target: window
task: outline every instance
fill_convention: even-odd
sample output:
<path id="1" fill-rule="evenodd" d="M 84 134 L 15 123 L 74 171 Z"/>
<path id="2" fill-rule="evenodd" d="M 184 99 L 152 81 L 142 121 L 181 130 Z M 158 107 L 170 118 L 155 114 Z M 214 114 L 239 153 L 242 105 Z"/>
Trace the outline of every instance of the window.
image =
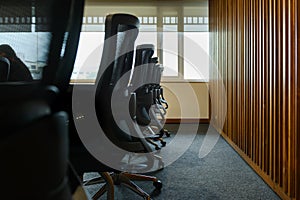
<path id="1" fill-rule="evenodd" d="M 150 43 L 156 46 L 156 50 L 153 56 L 158 56 L 159 62 L 163 64 L 164 68 L 163 77 L 163 81 L 177 81 L 183 79 L 201 81 L 206 81 L 208 78 L 208 56 L 209 48 L 208 43 L 209 39 L 208 35 L 208 3 L 188 5 L 181 5 L 167 6 L 156 1 L 157 6 L 152 4 L 148 6 L 141 3 L 140 5 L 137 3 L 133 6 L 128 3 L 123 3 L 119 6 L 113 5 L 98 4 L 94 2 L 90 5 L 86 3 L 82 29 L 76 61 L 72 77 L 73 80 L 77 80 L 94 81 L 100 64 L 102 51 L 100 47 L 104 41 L 104 28 L 105 16 L 109 13 L 131 13 L 137 16 L 140 21 L 140 31 L 137 39 L 135 45 Z M 92 54 L 97 56 L 92 59 L 87 59 L 93 57 Z"/>
<path id="2" fill-rule="evenodd" d="M 163 76 L 168 77 L 178 77 L 179 75 L 178 60 L 178 38 L 179 40 L 177 28 L 178 30 L 178 24 L 174 25 L 176 21 L 177 17 L 163 17 L 164 21 L 162 36 L 162 54 L 161 56 L 163 59 L 162 63 L 164 66 Z M 174 20 L 175 21 L 170 20 L 173 18 Z M 173 22 L 173 24 L 170 23 Z"/>
<path id="3" fill-rule="evenodd" d="M 96 31 L 98 32 L 81 32 L 80 36 L 80 40 L 79 44 L 76 58 L 73 72 L 71 78 L 71 80 L 84 80 L 88 81 L 88 80 L 92 81 L 95 80 L 101 59 L 102 51 L 101 46 L 98 45 L 104 40 L 104 32 Z"/>
<path id="4" fill-rule="evenodd" d="M 184 79 L 189 79 L 196 80 L 207 81 L 209 77 L 209 44 L 208 21 L 208 13 L 207 8 L 203 7 L 199 8 L 191 7 L 184 7 L 184 21 L 183 25 L 184 33 L 184 43 L 183 47 L 184 57 L 185 58 L 184 63 Z M 200 11 L 201 15 L 196 14 Z"/>
<path id="5" fill-rule="evenodd" d="M 209 36 L 208 32 L 185 32 L 184 35 L 185 42 L 184 43 L 184 52 L 185 56 L 184 65 L 184 79 L 200 80 L 204 80 L 204 81 L 208 80 L 209 76 L 209 56 L 208 58 L 209 50 Z M 196 47 L 194 48 L 190 46 L 196 45 Z M 199 51 L 195 51 L 196 48 Z"/>
<path id="6" fill-rule="evenodd" d="M 0 18 L 0 44 L 8 44 L 13 48 L 17 55 L 28 68 L 30 71 L 33 79 L 42 79 L 42 71 L 43 67 L 47 64 L 48 54 L 48 48 L 50 44 L 51 37 L 51 33 L 49 31 L 49 24 L 47 18 L 49 13 L 44 10 L 45 8 L 43 4 L 37 3 L 33 6 L 31 1 L 18 1 L 18 8 L 12 3 L 3 4 L 1 9 Z"/>

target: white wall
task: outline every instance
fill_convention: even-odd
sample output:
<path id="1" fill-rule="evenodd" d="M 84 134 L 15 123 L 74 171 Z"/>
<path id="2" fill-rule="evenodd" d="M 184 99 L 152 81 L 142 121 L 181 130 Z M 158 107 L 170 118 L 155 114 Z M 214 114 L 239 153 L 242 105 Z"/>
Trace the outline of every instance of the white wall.
<path id="1" fill-rule="evenodd" d="M 168 101 L 169 107 L 167 114 L 167 119 L 209 119 L 209 96 L 208 87 L 207 83 L 199 82 L 192 83 L 174 82 L 162 82 L 162 86 L 164 89 L 164 95 L 166 100 Z"/>

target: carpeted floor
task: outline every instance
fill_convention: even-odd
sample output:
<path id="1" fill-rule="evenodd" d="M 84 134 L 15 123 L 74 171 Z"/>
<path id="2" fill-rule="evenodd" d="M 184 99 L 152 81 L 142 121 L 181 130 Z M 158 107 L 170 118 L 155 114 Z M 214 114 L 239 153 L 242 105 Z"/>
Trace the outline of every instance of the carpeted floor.
<path id="1" fill-rule="evenodd" d="M 216 145 L 210 153 L 205 158 L 201 159 L 198 158 L 199 149 L 203 141 L 208 125 L 199 125 L 198 134 L 189 149 L 176 161 L 162 170 L 151 174 L 158 177 L 163 183 L 163 187 L 160 193 L 153 192 L 154 188 L 151 182 L 135 182 L 147 192 L 152 194 L 152 199 L 156 200 L 212 200 L 249 199 L 253 200 L 260 199 L 264 199 L 273 200 L 280 199 L 268 186 L 244 161 L 227 143 L 221 136 Z M 116 200 L 138 200 L 142 198 L 123 186 L 116 186 L 115 197 Z M 87 189 L 91 195 L 95 193 L 101 185 L 87 186 Z M 176 132 L 178 126 L 174 125 L 167 125 L 168 130 Z M 85 174 L 85 178 L 90 178 L 96 175 L 92 173 Z M 189 125 L 186 126 L 187 134 L 189 134 Z M 99 199 L 106 199 L 105 195 Z M 175 136 L 171 136 L 170 140 Z"/>

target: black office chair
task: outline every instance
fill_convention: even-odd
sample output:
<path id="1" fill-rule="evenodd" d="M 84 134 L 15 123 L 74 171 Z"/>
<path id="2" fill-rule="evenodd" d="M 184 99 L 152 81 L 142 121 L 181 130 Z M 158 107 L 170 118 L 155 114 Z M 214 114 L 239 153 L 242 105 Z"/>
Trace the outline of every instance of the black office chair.
<path id="1" fill-rule="evenodd" d="M 143 138 L 136 137 L 129 135 L 120 128 L 118 123 L 113 116 L 112 105 L 112 92 L 117 89 L 119 94 L 129 94 L 119 97 L 129 100 L 131 97 L 132 107 L 131 114 L 131 119 L 124 119 L 130 131 L 135 132 L 134 128 L 135 118 L 134 110 L 135 106 L 134 96 L 131 92 L 128 86 L 128 79 L 120 82 L 121 77 L 132 69 L 134 43 L 138 33 L 139 20 L 135 16 L 127 14 L 111 14 L 106 17 L 105 26 L 105 39 L 100 67 L 97 78 L 95 102 L 96 112 L 99 123 L 101 127 L 110 141 L 120 148 L 130 152 L 151 152 L 152 150 Z M 93 196 L 93 200 L 99 198 L 109 187 L 109 193 L 111 200 L 113 197 L 113 184 L 123 184 L 138 194 L 146 199 L 150 199 L 150 195 L 137 186 L 132 180 L 145 180 L 153 182 L 154 186 L 159 190 L 162 186 L 161 182 L 156 177 L 137 174 L 133 174 L 126 170 L 114 169 L 99 162 L 84 149 L 78 145 L 74 145 L 74 153 L 71 160 L 75 167 L 76 171 L 79 171 L 81 175 L 85 172 L 99 172 L 102 177 L 106 179 L 106 184 Z M 109 149 L 102 149 L 112 156 L 116 163 L 120 163 L 125 154 L 115 158 L 114 152 Z M 97 182 L 97 178 L 86 182 L 86 185 Z M 154 156 L 150 156 L 148 164 L 153 162 Z M 100 142 L 98 148 L 102 148 Z M 153 166 L 147 166 L 149 169 Z M 80 159 L 77 158 L 80 154 Z M 141 133 L 134 133 L 137 135 Z"/>
<path id="2" fill-rule="evenodd" d="M 152 64 L 152 68 L 154 76 L 153 82 L 152 82 L 151 86 L 150 86 L 154 94 L 153 97 L 153 102 L 154 108 L 150 110 L 150 115 L 153 120 L 154 120 L 159 131 L 159 136 L 161 137 L 165 136 L 170 137 L 170 133 L 168 130 L 164 129 L 163 125 L 165 122 L 165 116 L 167 112 L 168 107 L 169 107 L 167 102 L 164 97 L 163 92 L 163 87 L 161 87 L 160 83 L 161 81 L 162 73 L 164 69 L 162 65 L 158 63 L 154 64 Z M 160 120 L 158 120 L 157 114 L 160 118 Z"/>
<path id="3" fill-rule="evenodd" d="M 147 126 L 151 121 L 151 119 L 149 115 L 149 110 L 151 106 L 153 103 L 152 98 L 153 100 L 153 95 L 152 91 L 147 88 L 149 84 L 145 82 L 149 80 L 151 80 L 147 78 L 152 76 L 152 71 L 148 70 L 148 65 L 151 61 L 151 57 L 153 56 L 154 52 L 154 45 L 150 44 L 143 44 L 145 45 L 141 45 L 137 46 L 136 50 L 135 63 L 135 68 L 139 67 L 139 68 L 134 74 L 132 80 L 133 78 L 133 85 L 141 86 L 134 92 L 136 92 L 137 98 L 137 112 L 136 110 L 137 120 L 138 124 L 141 125 Z"/>
<path id="4" fill-rule="evenodd" d="M 153 70 L 153 75 L 152 82 L 149 87 L 150 87 L 153 92 L 153 101 L 154 109 L 150 109 L 150 115 L 156 124 L 157 128 L 158 126 L 159 134 L 160 138 L 165 137 L 163 136 L 170 137 L 170 132 L 162 126 L 165 122 L 165 116 L 167 112 L 168 107 L 169 107 L 167 102 L 164 97 L 163 91 L 163 87 L 160 85 L 162 76 L 162 71 L 163 73 L 164 68 L 160 63 L 159 65 L 158 58 L 154 56 L 151 60 L 152 65 L 150 65 L 152 72 Z M 160 120 L 156 117 L 157 113 L 160 117 Z"/>
<path id="5" fill-rule="evenodd" d="M 75 14 L 80 16 L 83 11 L 83 5 L 79 10 L 82 1 L 78 0 L 69 0 L 65 1 L 53 0 L 14 0 L 0 3 L 0 16 L 10 16 L 12 20 L 5 24 L 1 24 L 1 31 L 13 32 L 16 34 L 19 32 L 26 32 L 30 33 L 32 30 L 31 20 L 34 15 L 36 21 L 34 25 L 35 29 L 32 33 L 41 32 L 48 32 L 43 34 L 43 41 L 34 40 L 30 40 L 32 47 L 36 41 L 37 51 L 28 53 L 40 52 L 37 58 L 41 58 L 41 55 L 47 56 L 46 64 L 48 65 L 45 70 L 41 79 L 30 82 L 6 82 L 0 84 L 1 97 L 0 100 L 0 117 L 1 127 L 0 146 L 1 162 L 0 169 L 3 181 L 0 184 L 1 199 L 27 199 L 38 200 L 42 199 L 57 200 L 72 200 L 72 195 L 68 181 L 68 117 L 67 113 L 55 108 L 57 108 L 55 103 L 60 95 L 60 89 L 55 84 L 55 76 L 62 62 L 67 62 L 70 56 L 76 57 L 71 54 L 67 56 L 61 52 L 68 52 L 66 43 L 75 43 L 72 45 L 77 45 L 76 40 L 76 32 L 68 32 L 82 23 L 82 16 L 79 21 L 71 17 Z M 73 65 L 64 67 L 69 69 Z M 20 39 L 15 36 L 16 42 Z M 26 40 L 21 42 L 26 45 Z M 3 33 L 2 39 L 6 37 Z M 18 17 L 19 21 L 15 21 Z"/>
<path id="6" fill-rule="evenodd" d="M 138 68 L 138 74 L 135 73 L 133 80 L 133 84 L 141 86 L 136 90 L 137 98 L 137 120 L 138 124 L 145 127 L 143 131 L 144 131 L 147 141 L 154 146 L 156 150 L 157 150 L 166 145 L 166 143 L 163 138 L 165 132 L 162 125 L 161 120 L 158 119 L 153 109 L 157 109 L 161 106 L 160 85 L 161 76 L 163 68 L 158 64 L 157 59 L 152 57 L 154 52 L 154 45 L 150 44 L 137 45 L 136 54 L 135 68 Z M 160 146 L 154 141 L 160 141 L 161 146 Z M 163 117 L 165 115 L 160 115 Z M 155 128 L 155 130 L 152 129 Z"/>
<path id="7" fill-rule="evenodd" d="M 55 90 L 50 91 L 46 88 L 40 88 L 31 84 L 21 86 L 1 85 L 0 89 L 2 94 L 0 109 L 1 132 L 0 141 L 0 151 L 2 163 L 0 169 L 3 180 L 0 185 L 1 194 L 1 198 L 6 199 L 31 199 L 35 200 L 42 199 L 63 200 L 72 199 L 66 174 L 68 166 L 68 141 L 67 114 L 63 112 L 52 113 L 46 97 L 38 97 L 36 93 L 45 94 L 55 92 Z M 14 96 L 8 96 L 6 92 L 8 89 L 10 94 L 14 93 Z M 28 89 L 27 91 L 31 91 L 26 94 L 21 90 Z M 9 101 L 4 103 L 4 99 Z"/>
<path id="8" fill-rule="evenodd" d="M 10 71 L 10 63 L 8 59 L 4 57 L 0 56 L 0 82 L 6 82 L 8 80 Z"/>
<path id="9" fill-rule="evenodd" d="M 147 141 L 148 142 L 155 147 L 157 151 L 161 147 L 152 140 L 159 140 L 160 138 L 156 136 L 151 127 L 150 128 L 151 118 L 149 112 L 150 109 L 153 104 L 153 94 L 154 96 L 153 90 L 149 88 L 149 84 L 153 82 L 153 70 L 148 66 L 152 65 L 151 60 L 154 53 L 154 45 L 150 44 L 143 44 L 136 47 L 135 68 L 135 72 L 132 79 L 133 79 L 132 83 L 135 87 L 139 87 L 135 90 L 137 98 L 136 119 L 137 123 L 142 127 L 143 134 L 144 134 Z M 161 140 L 162 144 L 165 145 L 165 142 Z"/>

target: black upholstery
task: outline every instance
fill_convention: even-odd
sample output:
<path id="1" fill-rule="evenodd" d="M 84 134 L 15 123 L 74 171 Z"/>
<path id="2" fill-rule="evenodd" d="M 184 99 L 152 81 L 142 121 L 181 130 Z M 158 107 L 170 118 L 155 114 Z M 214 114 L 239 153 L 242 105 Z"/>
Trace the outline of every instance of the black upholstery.
<path id="1" fill-rule="evenodd" d="M 120 132 L 116 134 L 116 130 L 119 131 L 118 127 L 113 120 L 111 111 L 108 109 L 110 105 L 111 92 L 115 84 L 122 75 L 131 69 L 129 68 L 123 67 L 132 65 L 132 51 L 124 55 L 119 55 L 117 53 L 126 52 L 126 48 L 133 48 L 134 42 L 137 36 L 138 32 L 137 28 L 139 23 L 137 18 L 131 15 L 123 14 L 115 14 L 106 16 L 105 31 L 105 39 L 101 62 L 99 70 L 96 98 L 96 108 L 98 117 L 102 127 L 106 133 L 113 133 L 106 135 L 116 143 L 120 145 L 120 137 L 127 135 Z M 70 151 L 71 151 L 70 158 L 78 174 L 83 175 L 84 172 L 96 171 L 100 172 L 105 171 L 117 171 L 99 162 L 90 154 L 76 134 L 71 137 L 73 137 L 71 142 Z M 124 38 L 125 36 L 123 32 L 127 30 L 134 29 L 130 35 L 126 35 L 126 40 L 122 40 L 117 34 L 119 31 Z M 82 96 L 87 96 L 90 94 L 83 90 Z M 74 121 L 72 121 L 72 131 L 76 132 L 74 125 Z M 99 75 L 103 72 L 103 76 Z M 100 143 L 98 147 L 101 147 Z"/>
<path id="2" fill-rule="evenodd" d="M 135 16 L 127 14 L 111 14 L 106 17 L 105 26 L 105 39 L 102 56 L 101 62 L 97 79 L 101 79 L 100 80 L 97 87 L 99 92 L 102 88 L 106 88 L 110 85 L 115 85 L 117 80 L 125 73 L 132 68 L 133 57 L 134 41 L 137 39 L 139 22 Z M 102 75 L 105 69 L 105 75 Z"/>
<path id="3" fill-rule="evenodd" d="M 150 44 L 137 45 L 136 54 L 135 68 L 137 68 L 138 74 L 134 74 L 133 83 L 134 84 L 139 88 L 136 90 L 137 98 L 137 104 L 136 119 L 138 124 L 144 127 L 143 131 L 147 141 L 154 146 L 157 150 L 161 148 L 155 141 L 159 140 L 162 146 L 165 146 L 166 144 L 162 137 L 167 131 L 163 129 L 162 120 L 157 118 L 157 116 L 154 110 L 160 114 L 163 120 L 164 118 L 164 114 L 160 112 L 160 108 L 164 109 L 162 106 L 162 101 L 167 102 L 163 100 L 162 88 L 160 84 L 163 68 L 158 62 L 158 57 L 152 57 L 154 52 L 154 45 Z M 156 131 L 153 130 L 154 125 Z M 166 134 L 168 136 L 170 134 Z"/>
<path id="4" fill-rule="evenodd" d="M 10 63 L 8 59 L 4 57 L 0 56 L 0 82 L 4 82 L 8 81 L 10 70 Z"/>
<path id="5" fill-rule="evenodd" d="M 22 16 L 23 12 L 27 11 L 25 16 L 28 20 L 27 24 L 1 24 L 1 32 L 21 32 L 25 30 L 31 33 L 31 15 L 34 14 L 36 18 L 35 26 L 35 32 L 47 32 L 50 36 L 48 42 L 44 40 L 43 46 L 38 46 L 37 52 L 47 55 L 47 66 L 43 72 L 42 80 L 30 82 L 6 82 L 0 84 L 1 97 L 0 100 L 0 122 L 1 126 L 0 147 L 1 161 L 0 170 L 3 180 L 0 184 L 1 199 L 27 199 L 38 200 L 42 199 L 57 200 L 71 200 L 72 196 L 69 185 L 67 173 L 68 171 L 69 142 L 68 133 L 68 115 L 56 104 L 61 94 L 69 82 L 68 78 L 65 74 L 73 68 L 72 62 L 76 54 L 78 39 L 82 20 L 83 6 L 83 0 L 68 0 L 64 1 L 54 0 L 13 0 L 11 1 L 1 1 L 0 6 L 0 16 L 5 17 L 9 16 L 13 19 Z M 62 82 L 57 81 L 62 77 L 56 74 L 62 72 L 64 76 Z M 79 16 L 76 21 L 73 16 Z"/>
<path id="6" fill-rule="evenodd" d="M 139 67 L 139 70 L 135 70 L 139 73 L 134 73 L 133 82 L 134 85 L 141 86 L 136 90 L 137 98 L 137 110 L 136 115 L 137 123 L 140 125 L 145 126 L 150 124 L 151 120 L 150 116 L 149 115 L 149 110 L 151 106 L 153 103 L 153 93 L 152 91 L 148 89 L 148 85 L 153 81 L 152 78 L 152 69 L 149 68 L 149 64 L 151 63 L 151 59 L 154 53 L 154 45 L 150 44 L 143 44 L 145 45 L 141 45 L 137 46 L 136 50 L 135 67 Z"/>
<path id="7" fill-rule="evenodd" d="M 34 199 L 32 200 L 45 199 L 62 200 L 71 199 L 71 195 L 66 175 L 68 165 L 67 161 L 68 155 L 68 141 L 67 114 L 63 112 L 55 113 L 50 113 L 50 108 L 45 101 L 39 100 L 28 100 L 16 105 L 14 101 L 9 105 L 4 105 L 0 107 L 1 115 L 1 124 L 5 124 L 4 130 L 1 127 L 0 151 L 2 163 L 0 169 L 3 180 L 0 185 L 1 189 L 1 198 L 6 199 Z M 18 111 L 6 118 L 5 110 Z"/>
<path id="8" fill-rule="evenodd" d="M 127 14 L 111 14 L 106 17 L 105 24 L 105 38 L 101 62 L 96 82 L 95 108 L 98 121 L 101 127 L 108 139 L 117 146 L 130 152 L 150 152 L 151 149 L 143 138 L 140 138 L 129 135 L 119 127 L 119 122 L 114 117 L 112 111 L 112 96 L 115 89 L 120 96 L 118 100 L 123 101 L 128 100 L 131 114 L 131 118 L 124 118 L 124 120 L 132 132 L 135 131 L 131 128 L 136 123 L 135 118 L 135 111 L 136 105 L 135 96 L 130 89 L 130 76 L 122 81 L 122 77 L 133 68 L 133 64 L 134 44 L 138 34 L 139 21 L 137 17 Z M 84 172 L 96 171 L 100 173 L 102 177 L 109 172 L 114 172 L 111 176 L 111 182 L 109 181 L 95 194 L 94 199 L 96 199 L 104 193 L 107 188 L 113 188 L 111 184 L 123 184 L 144 197 L 150 197 L 130 180 L 147 180 L 157 183 L 158 187 L 161 187 L 156 177 L 145 176 L 136 174 L 129 174 L 119 169 L 112 169 L 94 158 L 85 148 L 82 144 L 78 143 L 71 146 L 71 160 L 77 170 L 82 176 Z M 99 147 L 105 152 L 110 155 L 114 162 L 119 163 L 125 155 L 116 157 L 111 149 L 104 149 L 99 142 Z M 110 189 L 109 195 L 113 195 L 112 189 Z M 91 181 L 87 181 L 87 184 Z"/>
<path id="9" fill-rule="evenodd" d="M 116 89 L 116 84 L 125 73 L 132 69 L 133 65 L 134 43 L 138 34 L 138 27 L 139 23 L 138 18 L 132 15 L 124 14 L 116 14 L 107 16 L 106 22 L 105 35 L 106 40 L 105 40 L 103 53 L 99 71 L 96 95 L 96 110 L 99 123 L 109 139 L 116 145 L 128 151 L 136 152 L 139 151 L 150 151 L 149 147 L 139 138 L 135 138 L 129 135 L 120 129 L 118 122 L 115 121 L 112 111 L 111 106 L 112 93 L 114 89 L 118 90 L 121 95 L 126 90 L 128 90 L 128 85 L 129 79 L 127 79 L 118 85 Z M 120 96 L 120 98 L 130 98 L 129 94 L 128 96 Z M 132 142 L 136 142 L 133 146 L 128 144 Z M 131 119 L 124 119 L 129 120 L 128 124 L 132 123 Z"/>
<path id="10" fill-rule="evenodd" d="M 104 129 L 107 134 L 108 138 L 112 140 L 116 145 L 121 146 L 132 139 L 127 137 L 127 134 L 121 131 L 114 120 L 110 109 L 111 105 L 110 104 L 111 93 L 115 84 L 123 74 L 130 70 L 132 65 L 133 53 L 130 49 L 134 47 L 134 42 L 137 36 L 138 32 L 137 28 L 139 24 L 138 19 L 134 16 L 126 14 L 114 14 L 106 16 L 105 27 L 105 39 L 100 67 L 99 70 L 97 80 L 98 81 L 96 95 L 96 110 L 100 125 Z M 96 171 L 100 172 L 105 171 L 117 171 L 105 165 L 94 158 L 87 150 L 78 137 L 73 136 L 70 148 L 71 153 L 70 156 L 71 161 L 77 171 L 81 176 L 85 172 Z M 74 121 L 71 129 L 75 132 Z M 125 52 L 129 50 L 124 56 L 121 52 Z M 132 31 L 125 33 L 126 30 L 132 30 Z M 126 37 L 126 41 L 122 39 Z M 81 95 L 89 95 L 84 93 Z M 99 143 L 99 149 L 101 146 Z"/>

